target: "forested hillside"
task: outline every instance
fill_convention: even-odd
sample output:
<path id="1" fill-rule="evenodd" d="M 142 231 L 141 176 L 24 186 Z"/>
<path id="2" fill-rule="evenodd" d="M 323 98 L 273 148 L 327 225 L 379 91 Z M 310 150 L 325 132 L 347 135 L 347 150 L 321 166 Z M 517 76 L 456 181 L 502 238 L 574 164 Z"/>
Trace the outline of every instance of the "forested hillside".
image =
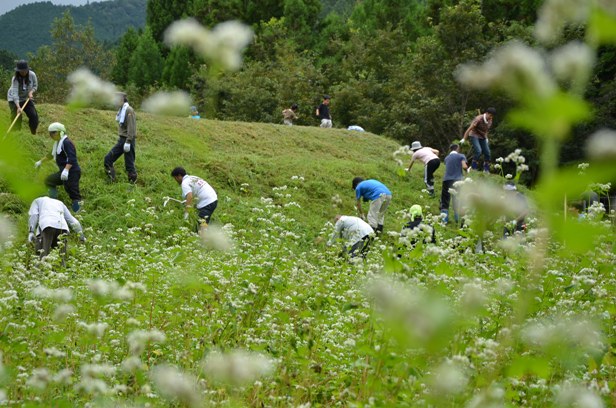
<path id="1" fill-rule="evenodd" d="M 112 0 L 114 1 L 95 2 L 82 6 L 65 6 L 55 5 L 48 1 L 24 5 L 18 7 L 0 17 L 0 47 L 15 54 L 19 57 L 25 58 L 29 52 L 35 53 L 41 45 L 49 45 L 52 39 L 50 33 L 52 22 L 68 10 L 78 25 L 86 25 L 89 21 L 94 26 L 96 40 L 110 43 L 114 42 L 124 34 L 129 27 L 142 28 L 145 23 L 145 8 L 146 0 Z"/>

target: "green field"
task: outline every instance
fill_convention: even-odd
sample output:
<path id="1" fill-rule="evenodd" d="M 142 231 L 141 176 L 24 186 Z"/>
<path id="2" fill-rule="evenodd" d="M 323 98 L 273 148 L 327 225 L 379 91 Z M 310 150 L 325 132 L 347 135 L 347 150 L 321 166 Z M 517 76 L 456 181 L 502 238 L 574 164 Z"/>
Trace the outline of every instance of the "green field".
<path id="1" fill-rule="evenodd" d="M 438 223 L 438 201 L 421 192 L 423 169 L 417 165 L 408 176 L 392 157 L 399 145 L 375 134 L 304 127 L 159 117 L 138 112 L 137 166 L 140 178 L 135 186 L 128 185 L 121 158 L 116 164 L 119 182 L 109 185 L 103 170 L 103 157 L 116 141 L 115 111 L 69 110 L 57 105 L 38 105 L 42 124 L 36 137 L 24 130 L 3 141 L 2 168 L 8 179 L 0 185 L 0 208 L 14 226 L 15 235 L 3 244 L 0 292 L 0 399 L 10 406 L 314 406 L 457 406 L 480 407 L 523 406 L 613 406 L 616 402 L 615 346 L 616 280 L 613 226 L 609 217 L 554 224 L 549 191 L 566 190 L 561 178 L 537 191 L 537 210 L 528 218 L 529 230 L 524 236 L 501 240 L 503 220 L 489 220 L 484 237 L 486 253 L 476 253 L 477 231 Z M 83 210 L 78 214 L 88 240 L 82 246 L 71 236 L 67 267 L 61 266 L 56 253 L 40 263 L 25 239 L 29 200 L 36 195 L 27 189 L 13 195 L 16 186 L 30 186 L 43 195 L 42 178 L 56 168 L 49 162 L 37 173 L 32 164 L 52 147 L 45 128 L 51 121 L 63 122 L 77 147 L 82 173 Z M 356 176 L 381 179 L 395 195 L 385 222 L 386 235 L 377 240 L 365 262 L 350 263 L 322 243 L 331 233 L 334 214 L 355 214 L 351 179 Z M 209 182 L 218 192 L 219 204 L 204 243 L 182 218 L 181 208 L 162 204 L 165 196 L 180 198 L 180 189 L 168 173 L 178 164 Z M 407 248 L 397 237 L 409 206 L 420 203 L 437 233 L 437 244 Z M 470 173 L 475 182 L 503 180 Z M 437 172 L 437 195 L 443 168 Z M 62 190 L 59 198 L 70 203 Z"/>

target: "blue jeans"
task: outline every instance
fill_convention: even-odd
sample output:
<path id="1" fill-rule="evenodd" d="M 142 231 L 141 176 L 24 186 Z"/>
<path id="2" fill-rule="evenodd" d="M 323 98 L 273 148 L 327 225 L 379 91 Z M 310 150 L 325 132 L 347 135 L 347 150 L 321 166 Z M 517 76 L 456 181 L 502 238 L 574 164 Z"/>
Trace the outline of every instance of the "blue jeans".
<path id="1" fill-rule="evenodd" d="M 473 147 L 473 159 L 478 162 L 482 153 L 483 153 L 484 157 L 484 161 L 489 162 L 491 158 L 490 151 L 488 144 L 488 139 L 481 139 L 475 136 L 469 136 L 470 142 Z"/>

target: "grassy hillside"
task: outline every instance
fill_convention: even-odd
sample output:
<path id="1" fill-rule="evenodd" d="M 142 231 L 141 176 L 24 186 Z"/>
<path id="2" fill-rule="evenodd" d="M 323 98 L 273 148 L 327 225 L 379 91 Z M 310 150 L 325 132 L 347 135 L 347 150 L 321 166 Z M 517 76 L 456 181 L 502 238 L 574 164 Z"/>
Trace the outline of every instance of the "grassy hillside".
<path id="1" fill-rule="evenodd" d="M 72 112 L 55 105 L 40 105 L 41 123 L 38 136 L 32 137 L 24 130 L 18 137 L 26 145 L 33 163 L 49 149 L 52 143 L 46 133 L 46 126 L 55 120 L 64 123 L 77 148 L 82 172 L 82 193 L 84 197 L 84 221 L 88 225 L 111 230 L 123 226 L 124 220 L 108 221 L 110 213 L 128 199 L 150 197 L 155 205 L 162 204 L 163 196 L 179 196 L 179 188 L 169 174 L 173 167 L 181 165 L 190 173 L 203 177 L 216 189 L 221 199 L 215 218 L 219 223 L 244 222 L 250 215 L 250 210 L 263 197 L 271 196 L 271 188 L 288 185 L 294 175 L 305 179 L 295 197 L 301 208 L 297 215 L 297 228 L 309 239 L 338 212 L 354 214 L 354 193 L 351 188 L 351 179 L 356 176 L 381 179 L 392 190 L 394 197 L 388 223 L 395 229 L 399 228 L 401 220 L 395 220 L 394 212 L 407 208 L 417 200 L 422 186 L 422 168 L 414 168 L 413 177 L 399 177 L 392 154 L 398 147 L 394 141 L 371 134 L 337 130 L 323 130 L 317 127 L 287 127 L 280 125 L 222 122 L 206 120 L 194 121 L 187 118 L 161 118 L 138 112 L 137 165 L 140 178 L 135 189 L 130 189 L 126 181 L 122 157 L 116 164 L 120 182 L 112 185 L 107 183 L 102 164 L 103 158 L 116 140 L 115 112 L 90 110 Z M 55 165 L 48 163 L 38 174 L 28 164 L 23 171 L 41 181 L 47 173 L 54 171 Z M 334 209 L 332 199 L 337 194 L 342 200 L 342 208 Z"/>

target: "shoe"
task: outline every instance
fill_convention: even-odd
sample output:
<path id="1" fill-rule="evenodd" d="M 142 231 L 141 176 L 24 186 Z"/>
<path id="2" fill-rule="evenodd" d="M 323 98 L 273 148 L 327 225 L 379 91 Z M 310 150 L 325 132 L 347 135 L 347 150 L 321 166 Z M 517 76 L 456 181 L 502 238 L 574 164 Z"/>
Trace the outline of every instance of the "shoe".
<path id="1" fill-rule="evenodd" d="M 116 175 L 115 168 L 111 167 L 112 168 L 106 168 L 106 173 L 112 183 L 115 182 L 116 178 Z"/>
<path id="2" fill-rule="evenodd" d="M 128 175 L 128 179 L 129 183 L 134 184 L 136 183 L 137 179 L 137 173 L 132 173 Z"/>
<path id="3" fill-rule="evenodd" d="M 74 200 L 72 203 L 71 207 L 74 213 L 76 213 L 80 211 L 81 206 L 81 202 L 77 200 Z"/>

